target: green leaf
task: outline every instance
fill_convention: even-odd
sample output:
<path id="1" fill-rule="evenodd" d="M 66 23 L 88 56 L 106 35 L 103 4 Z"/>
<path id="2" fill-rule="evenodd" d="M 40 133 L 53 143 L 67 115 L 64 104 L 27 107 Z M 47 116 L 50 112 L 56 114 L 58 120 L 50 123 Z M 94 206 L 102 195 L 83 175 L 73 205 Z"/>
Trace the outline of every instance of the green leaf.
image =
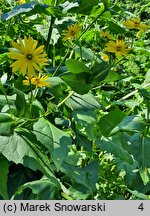
<path id="1" fill-rule="evenodd" d="M 26 103 L 25 96 L 23 92 L 15 88 L 14 87 L 14 92 L 17 94 L 15 103 L 17 110 L 17 112 L 20 117 L 24 115 L 26 111 L 26 106 L 27 108 Z"/>
<path id="2" fill-rule="evenodd" d="M 92 199 L 93 197 L 93 195 L 96 190 L 96 183 L 98 179 L 98 162 L 95 160 L 83 168 L 73 166 L 69 165 L 66 162 L 63 166 L 64 172 L 68 175 L 71 180 L 73 185 L 72 186 L 77 190 L 75 191 L 80 191 L 89 196 L 91 196 Z"/>
<path id="3" fill-rule="evenodd" d="M 125 34 L 126 32 L 126 30 L 118 25 L 112 21 L 111 22 L 110 20 L 108 29 L 111 33 L 118 34 Z"/>
<path id="4" fill-rule="evenodd" d="M 150 137 L 146 136 L 143 136 L 138 133 L 138 134 L 133 135 L 129 141 L 131 150 L 131 152 L 133 155 L 135 159 L 139 164 L 139 167 L 143 168 L 141 169 L 150 168 L 150 162 L 149 158 L 150 152 Z"/>
<path id="5" fill-rule="evenodd" d="M 0 157 L 0 194 L 4 199 L 8 199 L 7 186 L 7 178 L 9 170 L 9 166 L 8 161 L 4 158 Z"/>
<path id="6" fill-rule="evenodd" d="M 73 59 L 69 59 L 66 61 L 66 65 L 68 69 L 68 70 L 74 74 L 76 74 L 84 72 L 90 72 L 90 69 L 86 66 L 85 65 L 83 62 L 79 62 L 78 60 Z"/>
<path id="7" fill-rule="evenodd" d="M 63 162 L 67 155 L 69 151 L 69 147 L 72 143 L 72 141 L 69 135 L 63 131 L 55 127 L 54 125 L 44 118 L 41 118 L 34 124 L 33 129 L 34 127 L 34 132 L 36 135 L 38 140 L 45 146 L 49 149 L 51 157 L 54 163 L 58 169 L 60 169 Z"/>
<path id="8" fill-rule="evenodd" d="M 102 132 L 103 135 L 107 137 L 109 134 L 113 129 L 114 128 L 120 123 L 125 116 L 125 114 L 121 111 L 120 110 L 117 106 L 115 109 L 111 111 L 106 115 L 103 116 L 100 120 L 98 124 L 101 132 Z"/>
<path id="9" fill-rule="evenodd" d="M 130 164 L 133 164 L 133 160 L 131 155 L 127 152 L 129 151 L 123 149 L 121 145 L 117 143 L 110 139 L 106 139 L 105 137 L 105 139 L 97 138 L 96 142 L 97 146 L 99 146 L 102 151 L 107 151 L 107 152 L 112 154 L 116 157 L 120 159 L 122 161 L 124 161 Z"/>
<path id="10" fill-rule="evenodd" d="M 75 122 L 76 128 L 79 132 L 80 133 L 84 135 L 89 138 L 89 139 L 94 140 L 96 136 L 96 130 L 95 125 L 96 127 L 97 118 L 94 112 L 90 111 L 74 111 L 73 114 L 73 118 Z"/>
<path id="11" fill-rule="evenodd" d="M 147 124 L 146 123 L 143 118 L 143 117 L 137 115 L 133 115 L 131 116 L 127 116 L 122 120 L 120 124 L 111 131 L 110 135 L 112 135 L 120 131 L 122 131 L 135 132 L 133 133 L 144 130 Z"/>
<path id="12" fill-rule="evenodd" d="M 97 5 L 99 1 L 97 0 L 88 1 L 86 0 L 80 0 L 79 5 L 79 7 L 70 9 L 70 10 L 67 11 L 70 12 L 71 12 L 79 14 L 84 14 L 89 15 L 91 12 L 93 8 L 93 6 Z"/>
<path id="13" fill-rule="evenodd" d="M 16 125 L 16 123 L 15 118 L 12 118 L 10 114 L 4 113 L 0 113 L 0 135 L 3 136 L 9 136 L 14 133 L 13 132 L 13 131 Z"/>
<path id="14" fill-rule="evenodd" d="M 102 62 L 101 61 L 101 59 L 93 52 L 89 49 L 84 47 L 81 47 L 81 48 L 77 46 L 75 48 L 75 52 L 77 53 L 84 58 L 88 60 L 95 61 L 98 63 Z"/>
<path id="15" fill-rule="evenodd" d="M 106 63 L 99 63 L 101 64 L 97 64 L 90 70 L 92 71 L 92 75 L 89 81 L 89 82 L 91 81 L 93 83 L 101 82 L 101 81 L 105 80 L 110 70 L 110 66 Z"/>
<path id="16" fill-rule="evenodd" d="M 110 71 L 108 75 L 104 81 L 106 83 L 114 82 L 122 79 L 123 78 L 122 75 L 121 75 L 114 71 Z"/>
<path id="17" fill-rule="evenodd" d="M 85 72 L 81 72 L 83 73 L 76 74 L 72 74 L 70 73 L 62 75 L 61 77 L 65 82 L 68 86 L 70 86 L 72 90 L 79 94 L 83 94 L 81 95 L 88 93 L 89 91 L 93 86 L 92 84 L 88 84 L 88 80 L 90 76 L 90 74 Z"/>
<path id="18" fill-rule="evenodd" d="M 3 22 L 8 20 L 15 16 L 20 14 L 29 12 L 31 11 L 36 14 L 36 13 L 40 13 L 40 11 L 44 12 L 45 10 L 48 6 L 49 5 L 45 5 L 34 2 L 29 2 L 31 3 L 22 4 L 13 8 L 11 11 L 4 14 L 2 14 L 2 20 Z"/>
<path id="19" fill-rule="evenodd" d="M 59 195 L 60 188 L 60 184 L 57 183 L 59 182 L 55 180 L 50 178 L 44 177 L 42 179 L 30 182 L 28 182 L 18 188 L 13 197 L 14 197 L 19 194 L 20 194 L 26 189 L 31 189 L 33 194 L 36 194 L 36 199 L 41 200 L 45 200 L 43 199 L 50 200 L 58 199 Z"/>
<path id="20" fill-rule="evenodd" d="M 98 100 L 96 100 L 96 98 L 90 93 L 82 95 L 76 94 L 76 92 L 73 96 L 66 101 L 66 105 L 72 109 L 73 110 L 82 110 L 84 111 L 89 110 L 93 110 L 102 108 L 102 107 Z"/>

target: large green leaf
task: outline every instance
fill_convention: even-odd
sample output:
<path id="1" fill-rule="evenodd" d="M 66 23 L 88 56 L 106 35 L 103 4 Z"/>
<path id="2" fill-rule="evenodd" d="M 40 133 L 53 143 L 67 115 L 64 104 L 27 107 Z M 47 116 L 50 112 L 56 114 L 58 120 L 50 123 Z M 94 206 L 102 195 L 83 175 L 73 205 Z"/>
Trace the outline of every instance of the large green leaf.
<path id="1" fill-rule="evenodd" d="M 93 51 L 87 48 L 83 47 L 76 46 L 75 48 L 75 52 L 77 53 L 84 58 L 88 60 L 95 61 L 98 63 L 101 63 L 102 61 Z"/>
<path id="2" fill-rule="evenodd" d="M 45 152 L 44 153 L 44 148 L 42 148 L 41 143 L 37 141 L 36 137 L 32 132 L 22 128 L 17 128 L 13 134 L 14 135 L 8 136 L 0 136 L 1 143 L 0 144 L 0 152 L 10 161 L 12 161 L 17 164 L 19 163 L 24 165 L 28 167 L 33 170 L 40 170 L 47 176 L 54 178 L 53 172 L 50 166 L 50 161 Z"/>
<path id="3" fill-rule="evenodd" d="M 96 190 L 96 183 L 98 179 L 98 163 L 95 159 L 95 161 L 93 161 L 89 164 L 83 168 L 72 166 L 66 163 L 63 166 L 63 171 L 68 175 L 71 180 L 73 185 L 72 186 L 77 190 L 75 191 L 80 191 L 87 195 L 92 197 Z"/>
<path id="4" fill-rule="evenodd" d="M 4 199 L 8 199 L 7 186 L 7 178 L 9 166 L 8 162 L 5 158 L 1 157 L 0 158 L 0 194 Z"/>
<path id="5" fill-rule="evenodd" d="M 133 164 L 133 160 L 131 155 L 127 152 L 129 151 L 123 149 L 121 145 L 110 139 L 107 139 L 97 138 L 96 143 L 102 151 L 107 151 L 108 153 L 112 153 L 114 156 L 118 158 L 122 161 L 124 161 L 130 164 Z"/>
<path id="6" fill-rule="evenodd" d="M 94 112 L 90 111 L 77 111 L 73 112 L 73 118 L 75 122 L 76 128 L 79 132 L 80 134 L 84 135 L 90 139 L 90 140 L 94 140 L 96 136 L 97 128 L 94 126 L 96 126 L 97 118 Z"/>
<path id="7" fill-rule="evenodd" d="M 97 0 L 91 0 L 93 1 L 87 0 L 89 1 L 85 0 L 80 0 L 79 3 L 79 7 L 70 9 L 69 12 L 71 12 L 81 14 L 85 14 L 89 15 L 93 8 L 93 6 L 97 5 L 99 1 Z"/>
<path id="8" fill-rule="evenodd" d="M 55 180 L 50 178 L 44 177 L 42 179 L 26 183 L 18 188 L 16 192 L 13 197 L 21 193 L 26 189 L 31 189 L 33 194 L 36 194 L 36 199 L 41 200 L 45 200 L 43 199 L 49 200 L 58 199 L 59 197 L 59 192 L 61 188 L 60 189 L 60 184 L 57 183 L 59 182 Z"/>
<path id="9" fill-rule="evenodd" d="M 131 116 L 127 116 L 122 120 L 120 124 L 119 124 L 112 130 L 110 134 L 112 135 L 119 131 L 121 131 L 136 132 L 141 131 L 145 129 L 147 125 L 146 122 L 145 122 L 143 117 L 137 115 L 133 115 Z"/>
<path id="10" fill-rule="evenodd" d="M 91 69 L 92 73 L 92 77 L 91 75 L 89 82 L 95 83 L 100 82 L 104 80 L 105 80 L 105 79 L 109 73 L 110 69 L 110 67 L 107 63 L 101 62 L 103 63 L 97 64 Z"/>
<path id="11" fill-rule="evenodd" d="M 88 93 L 89 91 L 93 86 L 92 84 L 88 84 L 88 79 L 90 78 L 90 74 L 86 72 L 82 72 L 78 74 L 74 74 L 68 73 L 61 76 L 61 77 L 65 82 L 68 86 L 70 86 L 72 90 L 79 94 L 83 94 L 81 95 Z"/>
<path id="12" fill-rule="evenodd" d="M 67 155 L 69 151 L 69 147 L 72 143 L 71 137 L 68 134 L 61 130 L 55 127 L 54 125 L 44 118 L 41 118 L 34 124 L 33 129 L 34 127 L 34 132 L 36 135 L 38 140 L 45 146 L 49 149 L 51 157 L 54 163 L 57 167 L 58 169 L 62 168 L 60 167 Z"/>
<path id="13" fill-rule="evenodd" d="M 112 130 L 114 128 L 118 125 L 125 116 L 125 114 L 121 111 L 120 110 L 117 106 L 115 109 L 111 111 L 106 115 L 103 116 L 100 120 L 98 124 L 100 129 L 100 130 L 104 136 L 108 136 L 109 134 Z"/>
<path id="14" fill-rule="evenodd" d="M 0 113 L 0 136 L 9 136 L 14 133 L 13 132 L 13 131 L 16 125 L 16 119 L 11 117 L 11 115 L 6 113 Z"/>
<path id="15" fill-rule="evenodd" d="M 15 16 L 20 15 L 18 14 L 26 13 L 32 11 L 34 13 L 40 13 L 40 11 L 45 12 L 45 9 L 50 6 L 46 5 L 45 5 L 34 2 L 29 2 L 31 3 L 22 4 L 13 8 L 11 11 L 4 14 L 2 14 L 2 20 L 3 22 L 8 20 Z"/>
<path id="16" fill-rule="evenodd" d="M 139 164 L 140 167 L 144 169 L 145 167 L 150 168 L 150 157 L 149 159 L 150 155 L 150 137 L 146 136 L 142 136 L 139 132 L 138 134 L 133 135 L 129 141 L 131 150 L 131 152 Z"/>
<path id="17" fill-rule="evenodd" d="M 83 62 L 79 62 L 78 60 L 73 59 L 69 59 L 66 61 L 66 65 L 69 71 L 75 74 L 77 74 L 83 72 L 90 72 L 90 69 L 86 66 L 85 65 Z"/>
<path id="18" fill-rule="evenodd" d="M 66 101 L 66 105 L 72 109 L 73 110 L 82 110 L 84 111 L 89 110 L 93 110 L 102 108 L 102 107 L 98 100 L 90 93 L 82 95 L 76 94 L 76 92 L 73 96 Z"/>

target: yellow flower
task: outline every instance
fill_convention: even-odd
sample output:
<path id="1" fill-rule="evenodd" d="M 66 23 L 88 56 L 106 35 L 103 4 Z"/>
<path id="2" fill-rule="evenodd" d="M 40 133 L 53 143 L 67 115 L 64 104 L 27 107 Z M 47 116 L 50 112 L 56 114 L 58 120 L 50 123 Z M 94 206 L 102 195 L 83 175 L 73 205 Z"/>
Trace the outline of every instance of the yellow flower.
<path id="1" fill-rule="evenodd" d="M 28 40 L 25 36 L 23 42 L 20 38 L 18 43 L 14 42 L 12 42 L 12 44 L 15 49 L 9 49 L 10 53 L 8 54 L 9 58 L 16 60 L 16 61 L 11 64 L 10 67 L 12 67 L 12 71 L 14 72 L 19 71 L 19 73 L 23 75 L 28 74 L 29 78 L 30 77 L 33 75 L 35 75 L 35 70 L 39 71 L 41 73 L 42 71 L 40 67 L 46 65 L 47 65 L 47 57 L 46 59 L 47 54 L 43 54 L 44 46 L 45 45 L 39 46 L 37 49 L 37 44 L 38 42 L 33 40 L 32 36 L 28 38 Z"/>
<path id="2" fill-rule="evenodd" d="M 101 37 L 106 38 L 109 40 L 113 37 L 112 36 L 108 30 L 104 31 L 101 31 L 100 34 Z"/>
<path id="3" fill-rule="evenodd" d="M 33 76 L 32 78 L 27 76 L 25 76 L 26 80 L 23 80 L 23 84 L 26 85 L 30 85 L 30 82 L 33 86 L 34 84 L 38 89 L 38 87 L 41 88 L 46 86 L 50 86 L 50 82 L 48 80 L 49 77 L 46 75 L 41 76 L 41 74 L 40 72 L 38 76 Z"/>
<path id="4" fill-rule="evenodd" d="M 19 3 L 22 4 L 26 3 L 26 0 L 19 0 Z"/>
<path id="5" fill-rule="evenodd" d="M 118 57 L 118 58 L 122 56 L 126 56 L 127 55 L 129 50 L 131 49 L 129 48 L 128 48 L 124 40 L 118 40 L 118 39 L 115 41 L 109 41 L 106 45 L 105 49 L 103 50 L 113 53 L 115 53 L 116 57 Z"/>
<path id="6" fill-rule="evenodd" d="M 72 40 L 71 41 L 75 39 L 76 37 L 77 39 L 78 34 L 80 31 L 80 25 L 76 23 L 76 24 L 69 26 L 67 30 L 66 29 L 64 35 L 66 36 L 63 37 L 63 41 L 66 41 L 68 39 Z"/>
<path id="7" fill-rule="evenodd" d="M 109 60 L 109 56 L 107 54 L 103 53 L 101 55 L 102 60 L 106 62 L 110 61 Z"/>
<path id="8" fill-rule="evenodd" d="M 141 31 L 144 31 L 148 29 L 149 27 L 149 26 L 140 22 L 140 18 L 138 18 L 136 19 L 128 20 L 123 23 L 126 28 L 131 29 L 137 29 Z"/>

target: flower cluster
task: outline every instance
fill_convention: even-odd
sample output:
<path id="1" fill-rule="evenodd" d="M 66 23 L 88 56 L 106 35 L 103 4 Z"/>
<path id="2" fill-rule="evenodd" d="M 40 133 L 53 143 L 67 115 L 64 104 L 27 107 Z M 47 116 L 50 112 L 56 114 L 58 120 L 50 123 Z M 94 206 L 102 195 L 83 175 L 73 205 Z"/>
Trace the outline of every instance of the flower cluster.
<path id="1" fill-rule="evenodd" d="M 11 52 L 7 55 L 12 59 L 16 61 L 9 66 L 12 67 L 12 72 L 18 72 L 24 76 L 26 75 L 26 80 L 25 80 L 22 82 L 26 85 L 30 85 L 30 83 L 34 85 L 36 85 L 36 87 L 41 87 L 46 86 L 50 85 L 48 84 L 50 83 L 45 81 L 48 79 L 48 76 L 42 76 L 42 72 L 41 67 L 45 65 L 47 65 L 48 59 L 46 58 L 47 56 L 48 55 L 43 53 L 44 49 L 44 46 L 42 45 L 38 47 L 37 48 L 37 44 L 38 42 L 34 40 L 33 39 L 32 37 L 26 38 L 28 37 L 24 37 L 24 40 L 19 39 L 18 42 L 19 43 L 13 42 L 12 43 L 13 49 L 12 47 L 9 51 Z M 39 72 L 39 74 L 37 77 L 37 72 Z"/>

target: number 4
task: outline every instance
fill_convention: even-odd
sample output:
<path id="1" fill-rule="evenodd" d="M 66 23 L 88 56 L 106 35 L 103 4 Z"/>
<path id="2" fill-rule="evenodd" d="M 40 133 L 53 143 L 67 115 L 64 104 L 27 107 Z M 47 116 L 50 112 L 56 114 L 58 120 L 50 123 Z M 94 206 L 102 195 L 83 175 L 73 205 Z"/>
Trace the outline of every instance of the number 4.
<path id="1" fill-rule="evenodd" d="M 141 203 L 138 208 L 139 210 L 143 211 L 144 210 L 143 203 Z"/>

